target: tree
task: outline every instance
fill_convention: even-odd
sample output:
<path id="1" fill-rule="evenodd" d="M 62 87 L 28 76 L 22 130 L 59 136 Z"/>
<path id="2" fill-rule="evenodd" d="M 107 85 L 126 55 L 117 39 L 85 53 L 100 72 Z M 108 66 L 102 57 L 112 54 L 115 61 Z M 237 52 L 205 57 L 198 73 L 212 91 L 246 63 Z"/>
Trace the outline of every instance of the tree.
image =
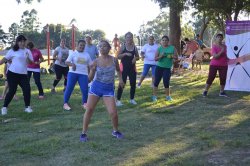
<path id="1" fill-rule="evenodd" d="M 99 29 L 95 30 L 88 30 L 90 29 L 86 30 L 82 32 L 83 37 L 88 36 L 86 35 L 90 35 L 92 38 L 92 40 L 94 44 L 98 44 L 98 43 L 101 39 L 105 39 L 106 34 L 105 33 L 105 32 Z"/>
<path id="2" fill-rule="evenodd" d="M 181 35 L 182 39 L 184 38 L 188 38 L 190 39 L 194 38 L 194 32 L 193 27 L 187 24 L 185 24 L 182 28 L 181 26 L 182 37 Z"/>
<path id="3" fill-rule="evenodd" d="M 9 40 L 9 44 L 11 44 L 12 45 L 15 41 L 15 39 L 18 33 L 19 25 L 16 23 L 12 23 L 10 27 L 9 28 L 9 36 L 10 36 Z"/>
<path id="4" fill-rule="evenodd" d="M 144 45 L 147 40 L 149 36 L 153 35 L 157 41 L 159 39 L 164 35 L 168 35 L 169 33 L 169 14 L 165 12 L 161 12 L 156 18 L 151 21 L 148 21 L 146 24 L 142 24 L 140 27 L 139 34 L 142 41 L 142 45 Z"/>
<path id="5" fill-rule="evenodd" d="M 32 11 L 25 10 L 27 11 L 24 11 L 22 16 L 21 17 L 20 24 L 20 28 L 22 32 L 32 31 L 36 31 L 36 33 L 39 29 L 41 23 L 40 23 L 38 18 L 37 15 L 37 11 L 34 9 L 30 10 Z"/>
<path id="6" fill-rule="evenodd" d="M 187 0 L 153 0 L 157 3 L 159 3 L 160 7 L 160 8 L 169 7 L 170 15 L 169 13 L 170 21 L 169 27 L 170 31 L 169 35 L 171 45 L 172 44 L 176 47 L 179 52 L 180 50 L 180 43 L 181 29 L 180 20 L 181 16 L 181 12 L 186 8 L 185 5 L 187 2 Z"/>
<path id="7" fill-rule="evenodd" d="M 250 0 L 219 0 L 221 1 L 215 0 L 192 0 L 192 5 L 197 9 L 197 13 L 203 13 L 203 16 L 207 17 L 208 20 L 217 27 L 220 31 L 224 32 L 225 28 L 225 21 L 228 20 L 232 20 L 237 21 L 238 19 L 239 14 L 242 12 L 250 12 Z"/>
<path id="8" fill-rule="evenodd" d="M 7 34 L 6 34 L 2 28 L 2 25 L 0 25 L 0 47 L 3 48 L 7 42 L 8 38 Z"/>
<path id="9" fill-rule="evenodd" d="M 30 4 L 34 1 L 32 0 L 24 0 L 24 3 L 26 3 Z M 16 0 L 19 5 L 22 1 L 23 0 Z M 37 0 L 37 2 L 41 2 L 43 0 Z"/>

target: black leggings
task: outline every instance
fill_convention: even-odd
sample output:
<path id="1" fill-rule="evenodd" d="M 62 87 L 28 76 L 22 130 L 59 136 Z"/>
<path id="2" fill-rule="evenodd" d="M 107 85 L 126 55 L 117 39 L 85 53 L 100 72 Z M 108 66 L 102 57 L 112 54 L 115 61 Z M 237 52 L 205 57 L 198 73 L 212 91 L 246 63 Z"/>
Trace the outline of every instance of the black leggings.
<path id="1" fill-rule="evenodd" d="M 63 67 L 55 64 L 55 69 L 56 79 L 54 80 L 53 87 L 57 87 L 56 86 L 59 82 L 61 79 L 63 75 L 64 77 L 64 85 L 66 88 L 67 82 L 67 76 L 69 69 L 69 67 Z"/>
<path id="2" fill-rule="evenodd" d="M 16 92 L 18 84 L 20 86 L 23 92 L 24 99 L 25 105 L 26 107 L 30 106 L 31 90 L 29 80 L 27 74 L 20 74 L 14 73 L 10 71 L 8 71 L 7 74 L 7 78 L 9 89 L 8 93 L 7 93 L 5 98 L 3 107 L 8 107 L 8 106 Z"/>
<path id="3" fill-rule="evenodd" d="M 133 70 L 123 70 L 122 73 L 122 77 L 124 84 L 126 84 L 127 78 L 128 77 L 129 77 L 130 85 L 130 99 L 134 99 L 136 86 L 136 72 Z M 123 92 L 123 87 L 122 89 L 119 85 L 117 95 L 117 100 L 120 100 Z"/>
<path id="4" fill-rule="evenodd" d="M 32 74 L 33 72 L 33 77 L 35 81 L 35 85 L 36 84 L 39 91 L 39 96 L 43 96 L 44 94 L 42 85 L 40 79 L 40 72 L 38 72 L 28 71 L 28 74 L 29 82 Z"/>
<path id="5" fill-rule="evenodd" d="M 164 68 L 157 66 L 156 65 L 155 73 L 155 77 L 154 86 L 157 87 L 158 87 L 159 84 L 163 76 L 163 83 L 165 88 L 169 88 L 171 73 L 171 69 L 169 68 Z"/>

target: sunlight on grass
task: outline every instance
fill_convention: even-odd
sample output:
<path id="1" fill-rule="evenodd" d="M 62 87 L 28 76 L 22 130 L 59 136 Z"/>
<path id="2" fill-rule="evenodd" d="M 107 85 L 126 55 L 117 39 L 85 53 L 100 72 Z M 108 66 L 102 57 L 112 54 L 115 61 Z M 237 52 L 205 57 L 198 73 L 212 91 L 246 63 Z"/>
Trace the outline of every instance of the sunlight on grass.
<path id="1" fill-rule="evenodd" d="M 153 103 L 151 97 L 152 93 L 151 80 L 150 75 L 146 78 L 141 87 L 136 89 L 135 99 L 138 104 L 134 105 L 129 103 L 130 96 L 129 93 L 130 86 L 128 81 L 122 97 L 123 106 L 117 108 L 119 116 L 119 130 L 126 136 L 122 141 L 111 137 L 112 127 L 111 120 L 101 99 L 92 117 L 88 134 L 90 141 L 86 143 L 79 143 L 79 136 L 82 130 L 82 119 L 85 110 L 81 108 L 81 94 L 78 84 L 72 94 L 69 103 L 72 108 L 71 112 L 64 111 L 62 107 L 63 105 L 63 81 L 61 80 L 58 85 L 56 94 L 50 94 L 50 88 L 56 75 L 42 75 L 41 78 L 45 93 L 45 100 L 39 100 L 37 88 L 32 78 L 31 85 L 32 92 L 31 105 L 34 111 L 32 114 L 27 114 L 23 111 L 24 107 L 22 93 L 19 86 L 17 93 L 20 99 L 14 100 L 9 104 L 8 116 L 0 116 L 0 129 L 1 133 L 0 142 L 0 154 L 1 158 L 0 165 L 122 165 L 179 165 L 211 165 L 208 160 L 210 160 L 212 155 L 220 152 L 220 157 L 228 161 L 235 161 L 232 155 L 224 155 L 238 151 L 244 155 L 238 158 L 239 164 L 234 165 L 245 165 L 250 161 L 247 157 L 250 139 L 250 119 L 249 109 L 250 105 L 250 97 L 249 93 L 237 92 L 228 92 L 231 98 L 222 98 L 218 96 L 219 90 L 219 79 L 216 78 L 210 90 L 207 98 L 203 98 L 201 94 L 204 88 L 208 70 L 208 65 L 203 65 L 201 71 L 195 70 L 196 71 L 187 70 L 183 75 L 179 76 L 174 75 L 171 79 L 170 83 L 173 102 L 167 102 L 162 81 L 159 86 L 158 97 L 158 102 Z M 139 81 L 143 65 L 139 60 L 138 67 L 137 83 Z M 0 90 L 3 90 L 4 81 L 2 78 Z M 222 162 L 222 165 L 228 165 Z M 116 86 L 118 82 L 116 78 Z M 1 71 L 3 66 L 0 66 Z"/>
<path id="2" fill-rule="evenodd" d="M 51 120 L 47 120 L 43 121 L 34 123 L 35 126 L 38 126 L 47 124 L 51 123 Z"/>
<path id="3" fill-rule="evenodd" d="M 118 164 L 119 165 L 147 165 L 153 164 L 155 160 L 159 160 L 160 159 L 164 156 L 164 159 L 165 161 L 171 158 L 172 158 L 172 156 L 179 154 L 183 151 L 188 147 L 188 144 L 187 144 L 183 142 L 173 143 L 167 143 L 162 139 L 157 139 L 152 143 L 136 150 L 135 152 L 131 151 L 129 157 L 125 162 Z"/>
<path id="4" fill-rule="evenodd" d="M 249 115 L 248 117 L 249 111 L 245 110 L 239 110 L 230 115 L 226 115 L 217 120 L 214 124 L 214 128 L 218 128 L 222 130 L 224 130 L 235 127 L 245 121 L 249 119 Z"/>

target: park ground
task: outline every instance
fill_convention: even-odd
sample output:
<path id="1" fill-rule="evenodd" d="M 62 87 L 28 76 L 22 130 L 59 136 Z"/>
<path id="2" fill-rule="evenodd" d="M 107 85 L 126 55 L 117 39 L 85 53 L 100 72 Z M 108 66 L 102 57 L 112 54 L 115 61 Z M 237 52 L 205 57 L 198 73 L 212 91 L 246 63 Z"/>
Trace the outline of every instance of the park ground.
<path id="1" fill-rule="evenodd" d="M 126 104 L 118 109 L 120 130 L 125 134 L 125 139 L 119 140 L 111 137 L 112 128 L 110 119 L 101 100 L 98 105 L 91 122 L 88 134 L 90 141 L 85 143 L 78 142 L 82 127 L 82 119 L 84 111 L 81 107 L 81 95 L 78 85 L 72 95 L 70 101 L 72 112 L 63 111 L 63 87 L 61 81 L 57 89 L 57 94 L 50 94 L 50 89 L 55 75 L 42 75 L 42 81 L 46 97 L 43 101 L 38 99 L 38 92 L 33 80 L 31 81 L 32 91 L 32 107 L 34 112 L 30 114 L 25 113 L 22 94 L 19 87 L 17 94 L 20 100 L 11 102 L 7 116 L 0 116 L 0 165 L 15 165 L 19 166 L 40 165 L 79 165 L 84 166 L 91 165 L 95 166 L 124 165 L 136 166 L 157 165 L 198 165 L 250 165 L 250 94 L 246 92 L 228 92 L 229 98 L 219 97 L 219 81 L 217 77 L 206 99 L 201 96 L 206 80 L 208 65 L 204 63 L 202 70 L 186 71 L 180 76 L 173 76 L 171 80 L 172 97 L 174 101 L 170 103 L 165 101 L 163 88 L 161 83 L 157 103 L 151 103 L 151 86 L 150 78 L 144 81 L 141 88 L 136 91 L 136 100 L 139 104 L 135 106 L 129 104 L 129 85 L 126 86 L 122 100 Z M 138 79 L 142 68 L 142 61 L 138 65 Z M 2 79 L 0 88 L 2 92 L 4 82 Z"/>

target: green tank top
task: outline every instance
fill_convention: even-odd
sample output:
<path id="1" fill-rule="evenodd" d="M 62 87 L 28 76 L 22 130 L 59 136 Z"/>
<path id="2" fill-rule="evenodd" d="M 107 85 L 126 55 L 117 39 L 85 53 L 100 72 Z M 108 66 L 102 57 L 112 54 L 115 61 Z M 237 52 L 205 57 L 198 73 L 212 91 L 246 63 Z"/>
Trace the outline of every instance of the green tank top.
<path id="1" fill-rule="evenodd" d="M 158 49 L 159 55 L 163 55 L 164 57 L 159 60 L 158 59 L 157 66 L 164 68 L 171 68 L 173 64 L 174 48 L 174 46 L 170 45 L 169 46 L 165 48 L 161 46 Z"/>

